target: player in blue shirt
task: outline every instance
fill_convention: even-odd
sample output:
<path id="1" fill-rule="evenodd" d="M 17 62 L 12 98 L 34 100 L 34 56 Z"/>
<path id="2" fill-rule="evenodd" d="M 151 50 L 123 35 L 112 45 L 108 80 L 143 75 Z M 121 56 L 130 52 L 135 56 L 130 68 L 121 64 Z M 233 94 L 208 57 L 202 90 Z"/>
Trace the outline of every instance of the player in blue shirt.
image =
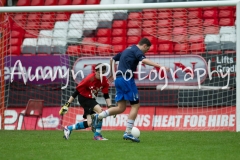
<path id="1" fill-rule="evenodd" d="M 117 103 L 117 106 L 101 112 L 100 114 L 96 114 L 93 119 L 93 128 L 98 125 L 98 121 L 109 116 L 119 114 L 125 111 L 127 105 L 127 101 L 129 101 L 131 105 L 131 109 L 128 117 L 126 129 L 122 139 L 131 140 L 135 142 L 141 142 L 138 138 L 133 137 L 131 133 L 132 127 L 133 129 L 134 122 L 137 116 L 140 105 L 139 102 L 138 91 L 134 80 L 133 73 L 137 68 L 138 63 L 141 61 L 145 64 L 152 66 L 159 67 L 164 67 L 150 60 L 145 57 L 145 53 L 148 51 L 151 46 L 151 42 L 146 38 L 142 38 L 137 45 L 133 45 L 127 48 L 123 51 L 114 56 L 110 61 L 111 70 L 112 76 L 116 74 L 115 84 L 116 90 L 116 95 L 115 99 Z M 119 61 L 118 69 L 116 73 L 113 73 L 114 66 L 116 61 Z M 169 68 L 165 67 L 166 71 L 169 71 Z"/>

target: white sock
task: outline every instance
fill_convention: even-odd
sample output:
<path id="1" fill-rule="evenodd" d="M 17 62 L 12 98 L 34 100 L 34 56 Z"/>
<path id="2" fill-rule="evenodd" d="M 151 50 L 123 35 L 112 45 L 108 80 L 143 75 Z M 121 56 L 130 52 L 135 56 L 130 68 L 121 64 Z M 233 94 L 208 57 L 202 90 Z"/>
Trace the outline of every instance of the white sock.
<path id="1" fill-rule="evenodd" d="M 99 114 L 99 119 L 102 119 L 107 117 L 108 115 L 109 117 L 109 111 L 107 110 L 103 111 Z"/>
<path id="2" fill-rule="evenodd" d="M 134 120 L 132 120 L 128 119 L 127 122 L 126 131 L 124 132 L 128 132 L 126 133 L 131 134 L 132 129 L 134 124 Z"/>

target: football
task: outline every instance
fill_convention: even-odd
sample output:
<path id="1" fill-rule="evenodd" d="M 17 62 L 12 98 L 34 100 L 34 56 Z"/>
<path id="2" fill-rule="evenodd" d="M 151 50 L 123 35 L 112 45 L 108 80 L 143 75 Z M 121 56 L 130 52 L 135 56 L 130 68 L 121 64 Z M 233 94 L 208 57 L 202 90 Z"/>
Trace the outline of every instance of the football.
<path id="1" fill-rule="evenodd" d="M 139 138 L 140 136 L 140 131 L 137 127 L 133 127 L 131 133 L 135 138 Z"/>

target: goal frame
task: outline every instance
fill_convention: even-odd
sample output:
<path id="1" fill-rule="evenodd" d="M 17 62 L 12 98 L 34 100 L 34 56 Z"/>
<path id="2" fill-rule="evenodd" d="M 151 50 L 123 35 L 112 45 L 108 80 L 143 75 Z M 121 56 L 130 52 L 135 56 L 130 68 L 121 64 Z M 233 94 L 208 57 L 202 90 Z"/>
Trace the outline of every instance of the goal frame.
<path id="1" fill-rule="evenodd" d="M 179 2 L 163 3 L 131 4 L 106 5 L 76 5 L 54 6 L 47 6 L 15 7 L 1 7 L 0 13 L 9 12 L 42 12 L 57 11 L 55 12 L 62 11 L 81 11 L 102 10 L 125 10 L 148 9 L 157 8 L 161 9 L 166 8 L 184 8 L 205 7 L 211 7 L 232 6 L 236 6 L 236 15 L 240 15 L 240 0 L 234 0 L 232 1 L 207 1 L 185 2 Z M 238 41 L 236 43 L 236 67 L 239 71 L 240 67 L 240 57 L 240 44 L 240 16 L 236 16 L 236 23 L 237 37 Z M 237 97 L 236 100 L 236 131 L 239 132 L 240 130 L 240 101 Z M 240 77 L 237 73 L 236 76 L 236 97 L 240 96 L 240 82 Z"/>

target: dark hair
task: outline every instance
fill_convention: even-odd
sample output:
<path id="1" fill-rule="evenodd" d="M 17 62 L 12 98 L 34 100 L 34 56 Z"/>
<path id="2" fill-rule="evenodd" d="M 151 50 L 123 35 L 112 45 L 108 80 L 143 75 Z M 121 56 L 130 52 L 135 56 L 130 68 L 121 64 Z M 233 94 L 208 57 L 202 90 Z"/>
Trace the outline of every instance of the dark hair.
<path id="1" fill-rule="evenodd" d="M 145 38 L 143 38 L 139 41 L 138 45 L 142 46 L 143 45 L 145 44 L 149 47 L 152 45 L 149 39 Z"/>
<path id="2" fill-rule="evenodd" d="M 98 63 L 97 65 L 96 63 L 95 69 L 97 71 L 101 70 L 100 69 L 100 67 L 98 68 L 96 68 L 97 66 L 102 65 L 102 63 Z M 103 65 L 102 67 L 102 71 L 106 71 L 106 65 Z"/>

